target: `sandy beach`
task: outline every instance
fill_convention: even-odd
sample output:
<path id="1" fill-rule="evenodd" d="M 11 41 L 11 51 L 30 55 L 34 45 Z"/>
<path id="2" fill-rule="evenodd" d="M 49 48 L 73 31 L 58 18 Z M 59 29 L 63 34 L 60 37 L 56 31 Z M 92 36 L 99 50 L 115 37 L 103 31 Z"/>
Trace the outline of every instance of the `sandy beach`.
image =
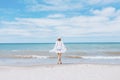
<path id="1" fill-rule="evenodd" d="M 22 67 L 15 66 L 17 67 L 13 66 L 0 66 L 0 80 L 120 80 L 120 65 L 112 65 L 108 64 L 110 65 L 104 64 L 106 65 L 102 64 L 64 64 L 60 65 L 54 64 L 48 64 L 50 65 L 46 65 L 30 66 L 23 66 L 25 67 L 21 66 Z"/>

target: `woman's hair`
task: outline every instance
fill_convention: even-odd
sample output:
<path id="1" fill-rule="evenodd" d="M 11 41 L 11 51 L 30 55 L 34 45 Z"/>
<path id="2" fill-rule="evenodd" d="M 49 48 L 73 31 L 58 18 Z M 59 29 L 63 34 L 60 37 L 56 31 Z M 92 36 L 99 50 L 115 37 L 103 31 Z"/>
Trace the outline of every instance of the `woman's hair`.
<path id="1" fill-rule="evenodd" d="M 61 41 L 61 38 L 56 39 L 59 41 Z"/>

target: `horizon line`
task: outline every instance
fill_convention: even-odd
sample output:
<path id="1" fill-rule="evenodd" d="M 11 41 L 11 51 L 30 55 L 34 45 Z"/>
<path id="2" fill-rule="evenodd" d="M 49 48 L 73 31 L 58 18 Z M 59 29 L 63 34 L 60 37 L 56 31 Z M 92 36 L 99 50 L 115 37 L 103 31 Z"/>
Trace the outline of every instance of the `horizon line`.
<path id="1" fill-rule="evenodd" d="M 9 42 L 10 43 L 5 42 L 4 43 L 0 43 L 1 44 L 51 44 L 56 42 L 15 42 L 17 43 Z M 72 43 L 120 43 L 120 42 L 63 42 L 67 44 Z"/>

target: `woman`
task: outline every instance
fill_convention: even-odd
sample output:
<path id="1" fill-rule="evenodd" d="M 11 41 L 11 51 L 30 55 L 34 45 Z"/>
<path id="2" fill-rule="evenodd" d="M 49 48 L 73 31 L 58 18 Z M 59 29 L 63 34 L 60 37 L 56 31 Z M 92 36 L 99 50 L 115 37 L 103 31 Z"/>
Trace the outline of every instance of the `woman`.
<path id="1" fill-rule="evenodd" d="M 64 44 L 61 39 L 62 38 L 58 38 L 54 47 L 50 52 L 54 52 L 58 54 L 58 63 L 56 64 L 62 64 L 61 57 L 63 52 L 64 54 L 66 52 L 66 48 Z"/>

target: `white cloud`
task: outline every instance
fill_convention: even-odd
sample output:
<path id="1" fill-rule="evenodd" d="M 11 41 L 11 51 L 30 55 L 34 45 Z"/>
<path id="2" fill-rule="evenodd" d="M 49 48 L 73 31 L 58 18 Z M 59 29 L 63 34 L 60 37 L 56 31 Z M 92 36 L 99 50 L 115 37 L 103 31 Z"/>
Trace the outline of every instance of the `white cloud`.
<path id="1" fill-rule="evenodd" d="M 112 4 L 116 4 L 120 2 L 120 0 L 40 0 L 42 1 L 36 0 L 29 0 L 31 1 L 24 0 L 26 4 L 27 10 L 32 11 L 70 11 L 83 10 L 87 8 L 89 8 L 93 6 L 97 6 L 95 7 L 100 6 L 98 7 L 102 6 L 100 7 L 108 6 Z"/>
<path id="2" fill-rule="evenodd" d="M 82 6 L 81 2 L 77 0 L 77 1 L 78 2 L 74 1 L 74 4 L 72 0 L 42 0 L 42 4 L 41 2 L 38 1 L 40 0 L 31 0 L 35 3 L 32 4 L 27 1 L 24 1 L 28 4 L 26 4 L 27 8 L 27 10 L 32 11 L 64 11 L 68 10 L 81 9 L 82 7 Z"/>
<path id="3" fill-rule="evenodd" d="M 69 1 L 67 0 L 43 0 L 45 3 L 53 5 L 58 5 L 63 4 Z"/>
<path id="4" fill-rule="evenodd" d="M 61 14 L 51 14 L 53 15 L 48 15 L 48 18 L 65 18 L 65 15 Z"/>
<path id="5" fill-rule="evenodd" d="M 113 7 L 108 7 L 106 8 L 105 8 L 101 10 L 95 10 L 92 12 L 96 15 L 101 16 L 106 16 L 111 17 L 118 16 L 119 13 L 120 15 L 120 11 L 118 10 L 117 12 L 116 9 Z"/>
<path id="6" fill-rule="evenodd" d="M 54 26 L 56 26 L 64 24 L 63 20 L 62 22 L 63 19 L 58 19 L 44 18 L 17 18 L 18 21 L 25 23 L 31 23 L 31 25 L 43 27 Z"/>
<path id="7" fill-rule="evenodd" d="M 22 29 L 15 29 L 9 28 L 11 29 L 8 28 L 6 29 L 0 29 L 0 35 L 2 35 L 7 36 L 5 35 L 13 36 L 17 36 L 15 35 L 20 36 L 30 36 L 32 34 L 27 31 Z"/>
<path id="8" fill-rule="evenodd" d="M 103 5 L 107 5 L 115 3 L 119 3 L 120 1 L 120 0 L 87 0 L 89 1 L 84 1 L 86 4 L 91 5 L 97 5 L 95 6 L 99 5 L 97 6 Z"/>

